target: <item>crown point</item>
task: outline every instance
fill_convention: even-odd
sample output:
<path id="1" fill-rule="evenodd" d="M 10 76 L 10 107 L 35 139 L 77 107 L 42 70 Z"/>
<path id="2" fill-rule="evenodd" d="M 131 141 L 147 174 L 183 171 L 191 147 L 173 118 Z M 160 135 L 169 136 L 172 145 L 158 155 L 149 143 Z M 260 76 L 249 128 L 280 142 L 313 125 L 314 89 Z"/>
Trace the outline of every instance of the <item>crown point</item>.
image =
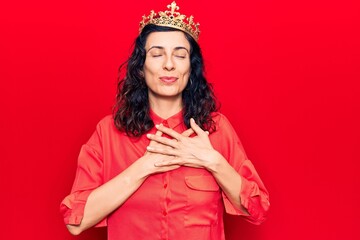
<path id="1" fill-rule="evenodd" d="M 151 24 L 170 27 L 178 29 L 188 33 L 197 41 L 199 36 L 200 31 L 199 31 L 198 27 L 200 24 L 193 21 L 194 18 L 191 14 L 188 18 L 184 15 L 176 11 L 180 9 L 176 4 L 175 0 L 171 4 L 167 5 L 168 10 L 164 11 L 160 11 L 156 14 L 152 9 L 149 16 L 143 16 L 143 20 L 140 22 L 140 26 L 139 30 L 140 34 L 142 30 L 146 25 Z"/>

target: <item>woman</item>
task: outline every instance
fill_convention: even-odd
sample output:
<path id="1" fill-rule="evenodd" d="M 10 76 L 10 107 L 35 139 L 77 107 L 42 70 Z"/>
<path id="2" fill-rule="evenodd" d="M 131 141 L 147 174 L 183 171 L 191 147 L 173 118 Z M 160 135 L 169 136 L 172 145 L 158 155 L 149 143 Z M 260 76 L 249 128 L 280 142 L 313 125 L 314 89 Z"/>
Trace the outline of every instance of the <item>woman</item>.
<path id="1" fill-rule="evenodd" d="M 253 166 L 246 156 L 239 140 L 232 126 L 224 116 L 216 111 L 216 106 L 212 90 L 203 73 L 203 61 L 197 40 L 199 32 L 198 25 L 193 22 L 192 16 L 187 19 L 177 12 L 178 8 L 174 2 L 167 7 L 171 10 L 156 14 L 152 11 L 148 17 L 143 17 L 140 34 L 136 40 L 134 50 L 127 63 L 127 72 L 125 78 L 119 82 L 116 108 L 113 116 L 108 116 L 100 121 L 94 133 L 89 140 L 82 148 L 79 156 L 76 177 L 71 194 L 62 201 L 61 208 L 68 230 L 75 235 L 92 226 L 108 226 L 108 239 L 224 239 L 223 212 L 242 216 L 257 225 L 262 222 L 269 207 L 268 193 Z"/>

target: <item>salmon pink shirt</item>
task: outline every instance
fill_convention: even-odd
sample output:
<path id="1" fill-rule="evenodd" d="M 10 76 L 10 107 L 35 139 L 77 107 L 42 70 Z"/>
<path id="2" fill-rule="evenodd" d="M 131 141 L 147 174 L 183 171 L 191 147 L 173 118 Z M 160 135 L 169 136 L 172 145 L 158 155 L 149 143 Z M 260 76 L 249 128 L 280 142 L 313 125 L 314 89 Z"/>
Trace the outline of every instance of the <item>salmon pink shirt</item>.
<path id="1" fill-rule="evenodd" d="M 239 195 L 243 209 L 238 209 L 231 203 L 223 192 L 210 172 L 204 169 L 187 167 L 183 167 L 167 172 L 150 175 L 144 182 L 123 204 L 105 219 L 95 226 L 108 226 L 108 240 L 137 240 L 141 239 L 154 240 L 218 240 L 225 239 L 224 233 L 223 216 L 224 211 L 229 214 L 238 215 L 255 224 L 262 223 L 269 208 L 268 192 L 250 160 L 246 156 L 238 136 L 225 116 L 219 113 L 214 113 L 213 118 L 216 124 L 216 131 L 208 135 L 214 148 L 223 155 L 230 164 L 240 175 L 242 179 L 242 186 Z M 82 219 L 85 205 L 88 197 L 91 192 L 123 171 L 139 158 L 143 156 L 150 142 L 145 133 L 139 138 L 130 137 L 116 129 L 112 116 L 107 116 L 98 123 L 96 130 L 86 144 L 82 146 L 78 159 L 78 165 L 75 179 L 71 193 L 62 202 L 60 208 L 66 224 L 79 225 Z M 182 111 L 167 119 L 163 119 L 151 111 L 151 118 L 155 124 L 162 124 L 180 133 L 187 129 L 183 122 Z M 155 133 L 157 129 L 153 128 L 149 133 Z"/>

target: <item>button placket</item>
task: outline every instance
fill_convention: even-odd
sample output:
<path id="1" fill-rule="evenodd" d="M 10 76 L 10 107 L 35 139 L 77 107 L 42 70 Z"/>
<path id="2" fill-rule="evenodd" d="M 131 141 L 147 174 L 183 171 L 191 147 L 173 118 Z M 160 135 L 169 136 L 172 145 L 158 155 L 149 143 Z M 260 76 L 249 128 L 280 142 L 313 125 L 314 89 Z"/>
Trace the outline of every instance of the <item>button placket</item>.
<path id="1" fill-rule="evenodd" d="M 168 218 L 168 203 L 169 191 L 168 187 L 169 173 L 167 172 L 163 174 L 162 179 L 163 195 L 163 200 L 162 207 L 160 210 L 160 214 L 162 215 L 162 219 L 161 222 L 162 226 L 161 235 L 162 239 L 168 239 L 168 234 L 169 228 L 168 223 L 169 225 Z M 161 187 L 161 186 L 162 185 L 158 186 Z"/>

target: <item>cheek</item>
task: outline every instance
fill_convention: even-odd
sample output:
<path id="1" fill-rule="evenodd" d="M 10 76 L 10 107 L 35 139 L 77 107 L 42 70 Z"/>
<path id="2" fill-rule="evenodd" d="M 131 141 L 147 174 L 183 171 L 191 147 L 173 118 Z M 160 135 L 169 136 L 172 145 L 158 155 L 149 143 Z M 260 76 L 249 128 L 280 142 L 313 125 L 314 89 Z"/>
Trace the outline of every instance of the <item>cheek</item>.
<path id="1" fill-rule="evenodd" d="M 190 64 L 185 64 L 187 65 L 184 65 L 181 71 L 184 79 L 187 80 L 189 79 L 191 71 Z"/>
<path id="2" fill-rule="evenodd" d="M 183 78 L 185 83 L 187 84 L 190 78 L 190 71 L 188 71 L 188 72 L 184 74 Z"/>
<path id="3" fill-rule="evenodd" d="M 144 73 L 145 80 L 151 80 L 148 78 L 152 78 L 154 75 L 156 71 L 155 72 L 154 67 L 149 67 L 153 65 L 152 64 L 148 62 L 145 62 L 143 69 L 143 75 Z"/>

